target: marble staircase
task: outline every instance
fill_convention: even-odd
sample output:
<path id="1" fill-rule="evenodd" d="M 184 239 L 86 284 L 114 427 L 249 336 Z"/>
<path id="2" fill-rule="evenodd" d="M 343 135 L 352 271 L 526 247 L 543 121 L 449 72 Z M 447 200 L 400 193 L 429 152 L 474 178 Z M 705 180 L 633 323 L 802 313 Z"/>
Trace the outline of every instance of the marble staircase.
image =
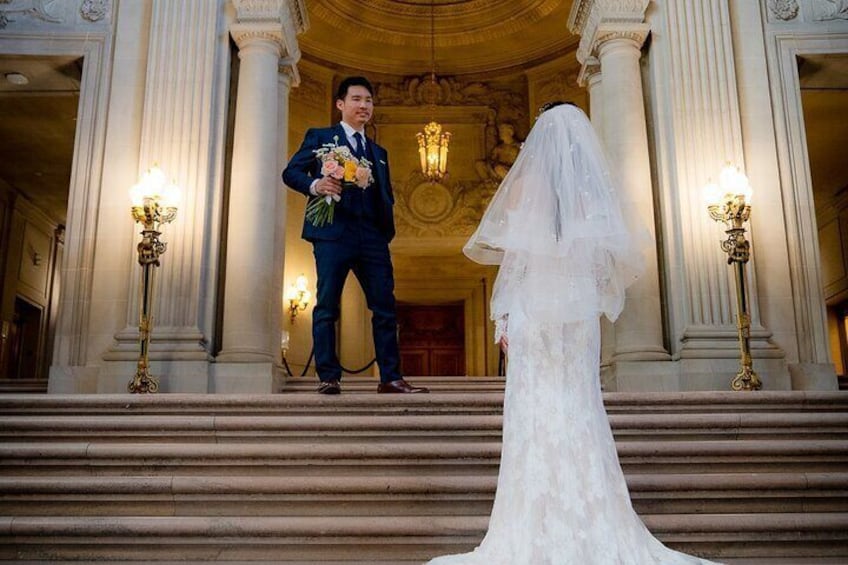
<path id="1" fill-rule="evenodd" d="M 444 378 L 427 381 L 434 391 L 429 395 L 376 395 L 372 378 L 347 379 L 341 397 L 315 395 L 313 379 L 295 379 L 278 395 L 98 395 L 94 396 L 0 395 L 0 561 L 27 563 L 66 561 L 157 563 L 412 564 L 439 554 L 473 549 L 484 533 L 497 477 L 503 381 L 499 379 Z M 848 564 L 848 394 L 803 392 L 703 393 L 605 394 L 605 401 L 636 510 L 654 533 L 675 548 L 734 564 Z"/>

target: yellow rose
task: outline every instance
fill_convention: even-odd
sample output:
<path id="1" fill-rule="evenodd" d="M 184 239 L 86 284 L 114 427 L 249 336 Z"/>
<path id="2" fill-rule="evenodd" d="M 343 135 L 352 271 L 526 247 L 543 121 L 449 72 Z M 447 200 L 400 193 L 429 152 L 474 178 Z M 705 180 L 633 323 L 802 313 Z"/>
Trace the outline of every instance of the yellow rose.
<path id="1" fill-rule="evenodd" d="M 357 166 L 355 162 L 351 161 L 346 161 L 344 165 L 344 182 L 354 182 L 356 177 Z"/>

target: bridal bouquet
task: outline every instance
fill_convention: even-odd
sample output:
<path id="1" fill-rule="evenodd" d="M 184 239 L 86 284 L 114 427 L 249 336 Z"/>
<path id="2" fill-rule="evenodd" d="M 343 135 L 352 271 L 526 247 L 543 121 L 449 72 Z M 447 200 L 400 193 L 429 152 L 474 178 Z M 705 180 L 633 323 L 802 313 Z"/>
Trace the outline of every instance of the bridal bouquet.
<path id="1" fill-rule="evenodd" d="M 313 152 L 322 163 L 321 175 L 335 178 L 341 181 L 343 189 L 357 187 L 364 190 L 373 182 L 372 165 L 367 159 L 355 157 L 347 146 L 338 144 L 338 136 L 334 136 L 334 142 L 325 144 Z M 334 209 L 336 203 L 341 199 L 339 195 L 328 195 L 321 197 L 311 200 L 306 209 L 306 219 L 313 225 L 317 227 L 333 223 Z"/>

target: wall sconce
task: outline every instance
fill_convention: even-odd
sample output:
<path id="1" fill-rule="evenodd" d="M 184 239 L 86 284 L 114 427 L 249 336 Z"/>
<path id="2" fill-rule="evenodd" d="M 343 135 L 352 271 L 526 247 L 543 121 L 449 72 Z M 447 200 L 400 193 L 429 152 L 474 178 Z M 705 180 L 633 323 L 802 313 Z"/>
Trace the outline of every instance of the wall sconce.
<path id="1" fill-rule="evenodd" d="M 307 308 L 312 297 L 311 293 L 308 289 L 308 280 L 303 273 L 297 277 L 294 284 L 290 285 L 285 295 L 285 299 L 289 304 L 289 309 L 290 321 L 293 323 L 299 311 L 303 311 Z"/>
<path id="2" fill-rule="evenodd" d="M 166 251 L 166 243 L 159 240 L 160 226 L 172 222 L 176 216 L 180 196 L 179 189 L 174 185 L 168 183 L 164 173 L 155 165 L 143 175 L 140 182 L 131 188 L 130 195 L 132 202 L 131 212 L 134 220 L 142 226 L 142 241 L 137 245 L 138 261 L 142 268 L 141 277 L 139 339 L 140 352 L 136 374 L 127 386 L 130 393 L 154 393 L 158 391 L 158 380 L 149 373 L 149 348 L 152 329 L 153 289 L 154 268 L 160 265 L 160 256 Z"/>
<path id="3" fill-rule="evenodd" d="M 750 315 L 748 311 L 748 297 L 745 265 L 750 259 L 750 242 L 746 239 L 744 223 L 749 220 L 751 212 L 752 189 L 748 179 L 738 168 L 728 165 L 721 172 L 718 185 L 711 183 L 704 188 L 704 195 L 710 217 L 714 220 L 726 224 L 727 239 L 721 242 L 721 247 L 728 255 L 728 264 L 734 265 L 737 301 L 737 327 L 740 350 L 740 370 L 731 382 L 731 389 L 735 391 L 746 391 L 761 390 L 762 382 L 753 369 L 750 348 Z"/>

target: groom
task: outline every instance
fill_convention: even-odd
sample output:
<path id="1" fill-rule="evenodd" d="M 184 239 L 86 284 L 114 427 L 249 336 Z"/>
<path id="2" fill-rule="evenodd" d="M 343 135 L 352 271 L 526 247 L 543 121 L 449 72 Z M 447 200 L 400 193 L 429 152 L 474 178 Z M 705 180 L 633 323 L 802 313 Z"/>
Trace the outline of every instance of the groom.
<path id="1" fill-rule="evenodd" d="M 333 127 L 309 129 L 299 150 L 294 154 L 282 175 L 284 182 L 291 188 L 308 196 L 309 202 L 329 196 L 337 199 L 332 220 L 319 227 L 305 218 L 302 237 L 312 243 L 317 273 L 317 301 L 313 314 L 313 338 L 316 369 L 320 381 L 318 392 L 324 394 L 339 394 L 342 369 L 336 353 L 335 324 L 339 317 L 341 295 L 347 275 L 352 270 L 360 283 L 372 314 L 372 329 L 376 355 L 381 377 L 377 393 L 427 393 L 426 388 L 412 386 L 403 379 L 400 370 L 395 307 L 393 271 L 388 245 L 395 233 L 392 208 L 394 201 L 390 180 L 387 151 L 365 136 L 364 128 L 373 114 L 373 87 L 365 77 L 348 77 L 340 83 L 334 103 L 341 114 L 341 122 Z M 340 181 L 330 176 L 321 176 L 321 163 L 314 152 L 325 144 L 346 145 L 355 157 L 367 159 L 371 164 L 373 182 L 364 189 L 353 187 L 343 189 Z"/>

